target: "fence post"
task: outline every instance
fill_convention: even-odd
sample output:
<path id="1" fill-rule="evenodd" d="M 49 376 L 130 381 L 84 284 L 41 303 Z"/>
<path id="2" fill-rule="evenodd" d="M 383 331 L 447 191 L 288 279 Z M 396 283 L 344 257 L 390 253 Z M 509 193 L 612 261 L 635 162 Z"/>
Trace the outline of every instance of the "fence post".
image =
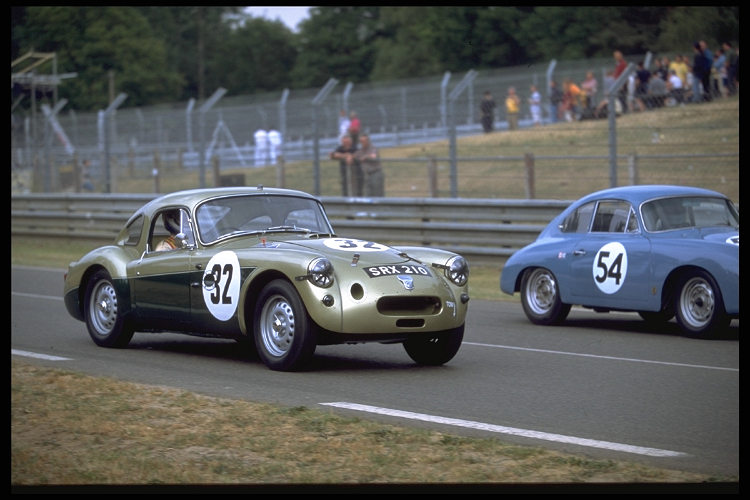
<path id="1" fill-rule="evenodd" d="M 428 162 L 428 180 L 430 198 L 431 197 L 435 198 L 438 197 L 437 166 L 437 163 L 435 155 L 430 155 Z"/>
<path id="2" fill-rule="evenodd" d="M 527 199 L 535 199 L 535 183 L 534 164 L 535 162 L 533 153 L 525 153 L 524 158 L 525 165 L 526 195 Z"/>
<path id="3" fill-rule="evenodd" d="M 211 159 L 212 168 L 213 174 L 213 187 L 217 187 L 221 186 L 220 171 L 220 161 L 218 155 L 214 154 Z"/>
<path id="4" fill-rule="evenodd" d="M 639 183 L 638 178 L 637 155 L 634 151 L 628 158 L 628 166 L 630 181 L 630 185 L 636 185 Z"/>
<path id="5" fill-rule="evenodd" d="M 281 188 L 285 188 L 285 160 L 283 155 L 278 156 L 278 162 L 276 168 L 276 179 L 277 187 Z"/>
<path id="6" fill-rule="evenodd" d="M 131 146 L 133 145 L 129 146 L 128 155 L 128 166 L 129 176 L 132 178 L 134 175 L 135 153 L 134 148 Z"/>
<path id="7" fill-rule="evenodd" d="M 160 181 L 159 172 L 158 168 L 154 167 L 152 170 L 152 174 L 154 181 L 154 192 L 159 194 L 160 190 Z"/>

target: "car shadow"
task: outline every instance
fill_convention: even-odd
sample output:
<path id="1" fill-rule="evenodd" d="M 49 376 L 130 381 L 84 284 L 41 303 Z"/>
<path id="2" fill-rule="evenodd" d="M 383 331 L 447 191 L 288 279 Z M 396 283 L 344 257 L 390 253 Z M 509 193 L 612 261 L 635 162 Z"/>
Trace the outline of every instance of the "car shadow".
<path id="1" fill-rule="evenodd" d="M 584 318 L 568 317 L 563 323 L 557 326 L 564 327 L 591 328 L 591 329 L 663 335 L 689 338 L 683 332 L 674 319 L 664 323 L 655 323 L 646 321 L 637 317 L 626 319 L 612 316 L 608 317 L 610 313 L 598 313 L 602 316 L 598 318 Z M 739 341 L 739 320 L 734 320 L 727 328 L 716 333 L 711 338 L 695 340 L 714 340 Z"/>

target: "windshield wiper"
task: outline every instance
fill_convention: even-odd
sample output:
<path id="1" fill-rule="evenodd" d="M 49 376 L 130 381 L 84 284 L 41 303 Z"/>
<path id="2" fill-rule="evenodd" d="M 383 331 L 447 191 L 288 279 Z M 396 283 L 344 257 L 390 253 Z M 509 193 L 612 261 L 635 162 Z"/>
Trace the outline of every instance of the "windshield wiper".
<path id="1" fill-rule="evenodd" d="M 294 226 L 287 226 L 281 225 L 283 226 L 276 226 L 267 228 L 263 231 L 278 231 L 287 232 L 285 231 L 296 232 L 311 233 L 311 230 L 307 228 L 302 228 Z"/>

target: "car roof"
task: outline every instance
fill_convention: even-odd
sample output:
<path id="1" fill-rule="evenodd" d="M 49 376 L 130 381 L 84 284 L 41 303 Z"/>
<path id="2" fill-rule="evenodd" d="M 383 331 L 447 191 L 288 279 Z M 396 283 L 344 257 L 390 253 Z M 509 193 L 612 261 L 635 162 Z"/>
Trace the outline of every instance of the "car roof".
<path id="1" fill-rule="evenodd" d="M 173 205 L 179 205 L 193 207 L 199 203 L 207 199 L 217 197 L 239 195 L 283 195 L 301 197 L 312 199 L 318 199 L 308 193 L 296 190 L 276 188 L 268 188 L 263 186 L 251 187 L 240 186 L 240 187 L 200 188 L 173 192 L 157 197 L 142 207 L 138 212 L 145 212 L 149 213 L 161 207 Z"/>
<path id="2" fill-rule="evenodd" d="M 648 200 L 661 197 L 682 196 L 713 196 L 725 198 L 727 196 L 715 191 L 697 187 L 669 185 L 635 185 L 633 186 L 625 186 L 610 188 L 591 193 L 577 200 L 582 203 L 594 200 L 606 198 L 625 199 L 636 205 Z"/>

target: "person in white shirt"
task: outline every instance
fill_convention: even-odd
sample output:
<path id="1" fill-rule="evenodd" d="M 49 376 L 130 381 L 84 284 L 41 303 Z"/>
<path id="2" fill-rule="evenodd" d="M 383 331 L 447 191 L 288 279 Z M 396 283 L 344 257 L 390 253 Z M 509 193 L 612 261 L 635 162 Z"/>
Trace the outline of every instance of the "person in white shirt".
<path id="1" fill-rule="evenodd" d="M 272 129 L 268 131 L 268 139 L 270 159 L 271 164 L 275 165 L 277 162 L 277 158 L 281 155 L 282 135 L 278 130 Z"/>
<path id="2" fill-rule="evenodd" d="M 268 155 L 268 133 L 263 129 L 259 129 L 254 133 L 255 147 L 255 166 L 261 166 L 266 164 Z"/>

